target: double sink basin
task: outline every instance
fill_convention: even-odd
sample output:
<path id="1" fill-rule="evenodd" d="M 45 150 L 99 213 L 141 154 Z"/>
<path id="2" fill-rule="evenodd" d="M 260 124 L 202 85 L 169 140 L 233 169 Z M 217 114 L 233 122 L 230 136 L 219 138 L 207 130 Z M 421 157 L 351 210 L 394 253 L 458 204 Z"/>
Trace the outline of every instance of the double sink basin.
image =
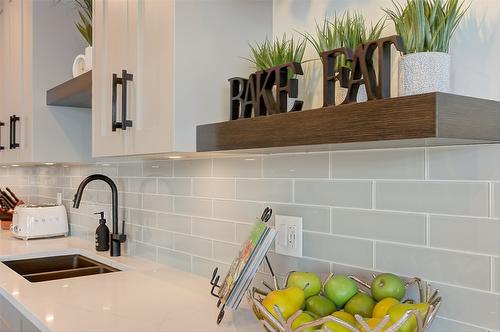
<path id="1" fill-rule="evenodd" d="M 67 254 L 69 255 L 54 256 L 15 260 L 3 261 L 2 263 L 29 281 L 34 283 L 38 282 L 78 277 L 116 272 L 120 270 L 79 254 Z"/>

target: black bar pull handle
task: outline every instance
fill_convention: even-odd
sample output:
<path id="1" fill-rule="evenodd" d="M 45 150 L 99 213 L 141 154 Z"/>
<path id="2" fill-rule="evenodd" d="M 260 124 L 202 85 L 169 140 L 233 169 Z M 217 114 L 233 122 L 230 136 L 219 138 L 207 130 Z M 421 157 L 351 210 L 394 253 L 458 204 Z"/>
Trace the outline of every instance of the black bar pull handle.
<path id="1" fill-rule="evenodd" d="M 6 148 L 2 145 L 1 144 L 1 127 L 5 126 L 5 123 L 1 121 L 0 122 L 0 151 L 5 149 Z"/>
<path id="2" fill-rule="evenodd" d="M 16 142 L 16 122 L 20 121 L 20 119 L 18 116 L 14 115 L 13 115 L 11 116 L 10 117 L 10 149 L 15 149 L 19 147 L 21 145 L 20 144 Z"/>
<path id="3" fill-rule="evenodd" d="M 128 73 L 127 70 L 122 70 L 122 78 L 117 77 L 117 74 L 113 74 L 112 87 L 112 131 L 116 131 L 117 128 L 124 130 L 128 127 L 134 126 L 132 120 L 127 120 L 127 81 L 133 81 L 133 74 Z M 117 122 L 117 86 L 118 84 L 122 85 L 122 113 L 121 122 Z"/>
<path id="4" fill-rule="evenodd" d="M 121 78 L 117 78 L 117 74 L 113 73 L 112 78 L 112 131 L 116 131 L 117 128 L 121 128 L 121 122 L 120 124 L 116 122 L 117 114 L 117 84 L 121 84 Z"/>
<path id="5" fill-rule="evenodd" d="M 129 73 L 127 73 L 127 70 L 122 70 L 122 128 L 124 131 L 128 127 L 132 127 L 133 125 L 132 120 L 128 120 L 127 117 L 127 81 L 132 81 L 133 79 L 133 75 Z"/>

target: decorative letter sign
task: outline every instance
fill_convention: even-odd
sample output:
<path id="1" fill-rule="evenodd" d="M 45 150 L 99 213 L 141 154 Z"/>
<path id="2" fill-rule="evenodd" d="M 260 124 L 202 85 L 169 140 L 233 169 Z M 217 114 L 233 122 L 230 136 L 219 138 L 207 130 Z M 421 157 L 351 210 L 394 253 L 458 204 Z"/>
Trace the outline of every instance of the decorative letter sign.
<path id="1" fill-rule="evenodd" d="M 341 104 L 356 102 L 359 87 L 364 83 L 368 100 L 390 98 L 391 66 L 391 45 L 394 45 L 396 50 L 403 51 L 403 44 L 400 36 L 391 36 L 359 45 L 354 51 L 347 48 L 339 48 L 321 53 L 320 55 L 323 65 L 323 106 L 335 106 L 335 85 L 338 80 L 340 87 L 347 89 L 347 95 Z M 229 79 L 230 85 L 230 119 L 233 120 L 255 116 L 263 116 L 287 112 L 287 102 L 289 97 L 298 98 L 298 81 L 294 76 L 303 74 L 302 68 L 299 63 L 292 62 L 254 73 L 247 79 L 237 77 Z M 351 64 L 350 68 L 344 66 L 337 68 L 337 60 L 342 56 Z M 292 111 L 302 110 L 302 101 L 295 101 Z M 374 57 L 376 51 L 377 66 L 374 66 Z"/>
<path id="2" fill-rule="evenodd" d="M 391 36 L 359 45 L 353 52 L 349 49 L 345 48 L 340 48 L 321 53 L 321 57 L 323 64 L 323 106 L 335 106 L 335 82 L 339 81 L 340 86 L 348 89 L 346 98 L 341 104 L 346 104 L 356 102 L 357 93 L 361 84 L 365 85 L 368 100 L 390 98 L 390 93 L 391 67 L 390 52 L 391 44 L 395 46 L 396 50 L 403 51 L 403 43 L 399 36 Z M 336 59 L 342 55 L 351 63 L 351 69 L 346 67 L 336 68 Z M 377 52 L 378 65 L 376 74 L 373 60 L 375 51 Z"/>
<path id="3" fill-rule="evenodd" d="M 231 120 L 235 120 L 241 118 L 248 118 L 252 116 L 262 116 L 287 112 L 287 101 L 288 97 L 295 98 L 298 96 L 298 81 L 293 76 L 303 74 L 301 64 L 292 62 L 251 74 L 248 79 L 237 77 L 229 79 L 230 85 L 230 100 Z M 297 109 L 303 102 L 297 101 L 293 108 Z"/>

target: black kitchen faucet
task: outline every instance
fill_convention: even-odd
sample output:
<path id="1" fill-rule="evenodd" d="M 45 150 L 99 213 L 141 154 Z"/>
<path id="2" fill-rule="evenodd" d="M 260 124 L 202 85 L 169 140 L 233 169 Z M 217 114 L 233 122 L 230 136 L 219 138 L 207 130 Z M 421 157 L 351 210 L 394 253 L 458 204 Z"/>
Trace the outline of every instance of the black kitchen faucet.
<path id="1" fill-rule="evenodd" d="M 85 188 L 87 184 L 95 180 L 101 180 L 105 182 L 110 186 L 112 194 L 112 226 L 111 243 L 110 256 L 121 256 L 121 243 L 126 242 L 126 236 L 124 233 L 124 227 L 125 221 L 123 221 L 122 228 L 122 232 L 120 235 L 118 228 L 118 191 L 116 185 L 112 179 L 104 175 L 100 174 L 93 174 L 84 179 L 80 184 L 75 194 L 73 204 L 73 208 L 79 208 L 81 199 Z"/>

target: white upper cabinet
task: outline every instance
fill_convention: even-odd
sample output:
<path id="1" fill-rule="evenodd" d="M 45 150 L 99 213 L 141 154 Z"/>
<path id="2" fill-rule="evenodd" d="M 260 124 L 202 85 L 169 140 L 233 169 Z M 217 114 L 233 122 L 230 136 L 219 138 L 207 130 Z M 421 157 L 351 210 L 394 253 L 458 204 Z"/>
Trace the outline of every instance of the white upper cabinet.
<path id="1" fill-rule="evenodd" d="M 248 0 L 132 0 L 128 1 L 94 0 L 94 32 L 93 107 L 92 111 L 93 135 L 93 153 L 94 157 L 196 151 L 196 125 L 229 120 L 229 91 L 228 78 L 235 76 L 246 77 L 251 69 L 249 63 L 241 58 L 248 56 L 249 50 L 248 44 L 272 35 L 272 1 Z"/>
<path id="2" fill-rule="evenodd" d="M 6 124 L 0 128 L 0 141 L 4 149 L 0 151 L 0 163 L 76 162 L 89 160 L 91 153 L 91 113 L 87 110 L 62 108 L 46 106 L 46 91 L 51 88 L 71 78 L 73 60 L 78 53 L 83 53 L 85 46 L 74 25 L 75 8 L 63 2 L 28 0 L 4 0 L 0 21 L 0 121 Z"/>

